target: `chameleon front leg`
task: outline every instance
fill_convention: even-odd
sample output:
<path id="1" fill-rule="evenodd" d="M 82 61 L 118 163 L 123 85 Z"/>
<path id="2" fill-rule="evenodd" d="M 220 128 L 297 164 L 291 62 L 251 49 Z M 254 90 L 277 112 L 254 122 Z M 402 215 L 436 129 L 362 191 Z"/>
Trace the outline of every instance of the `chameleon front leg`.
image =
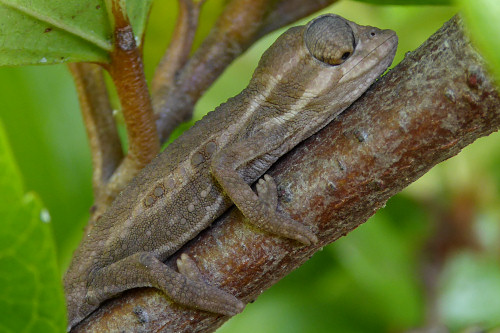
<path id="1" fill-rule="evenodd" d="M 183 254 L 177 263 L 180 273 L 173 270 L 164 264 L 149 252 L 139 252 L 103 268 L 96 272 L 89 286 L 86 301 L 91 304 L 96 305 L 126 290 L 141 287 L 153 287 L 162 291 L 175 302 L 185 306 L 195 308 L 209 312 L 232 316 L 242 311 L 245 305 L 235 297 L 230 294 L 209 285 L 204 282 L 200 273 L 195 264 L 187 255 Z"/>
<path id="2" fill-rule="evenodd" d="M 262 156 L 260 149 L 264 150 L 265 147 L 259 148 L 260 140 L 255 139 L 242 143 L 238 143 L 229 148 L 226 148 L 215 156 L 211 164 L 211 172 L 221 186 L 224 191 L 248 220 L 252 224 L 264 230 L 276 235 L 296 240 L 306 245 L 317 242 L 317 237 L 305 226 L 277 211 L 277 203 L 278 201 L 276 185 L 272 176 L 266 175 L 256 185 L 257 195 L 238 173 L 236 170 L 241 161 L 252 161 L 247 155 Z M 256 147 L 251 149 L 247 147 Z"/>

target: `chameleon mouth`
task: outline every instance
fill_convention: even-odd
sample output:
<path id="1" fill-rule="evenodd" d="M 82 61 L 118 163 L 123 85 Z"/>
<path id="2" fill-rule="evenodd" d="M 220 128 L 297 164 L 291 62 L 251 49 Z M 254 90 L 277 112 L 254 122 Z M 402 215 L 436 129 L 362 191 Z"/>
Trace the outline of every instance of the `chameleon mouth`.
<path id="1" fill-rule="evenodd" d="M 391 33 L 391 35 L 382 42 L 375 47 L 367 54 L 362 58 L 352 65 L 350 69 L 345 73 L 343 75 L 339 82 L 341 82 L 349 79 L 349 74 L 362 63 L 366 61 L 367 63 L 366 68 L 370 68 L 373 66 L 370 66 L 371 62 L 379 60 L 383 60 L 381 64 L 388 62 L 387 64 L 384 64 L 383 69 L 384 71 L 389 66 L 392 61 L 394 56 L 388 58 L 387 55 L 392 53 L 394 55 L 397 48 L 398 38 L 395 33 Z M 374 56 L 374 53 L 378 53 L 376 52 L 383 48 L 382 52 L 379 53 Z"/>

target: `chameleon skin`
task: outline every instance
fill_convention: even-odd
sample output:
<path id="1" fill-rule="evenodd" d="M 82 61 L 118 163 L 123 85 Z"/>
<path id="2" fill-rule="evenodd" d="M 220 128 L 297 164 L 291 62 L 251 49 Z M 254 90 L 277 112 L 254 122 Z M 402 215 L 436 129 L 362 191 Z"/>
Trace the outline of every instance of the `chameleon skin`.
<path id="1" fill-rule="evenodd" d="M 277 236 L 293 239 L 306 245 L 317 241 L 316 236 L 305 226 L 276 211 L 277 202 L 276 183 L 265 172 L 282 155 L 327 124 L 360 96 L 392 62 L 397 45 L 397 36 L 393 31 L 358 25 L 334 14 L 317 17 L 307 25 L 289 29 L 265 52 L 247 88 L 208 114 L 169 146 L 138 174 L 116 199 L 108 211 L 101 216 L 89 230 L 77 251 L 64 279 L 70 329 L 98 307 L 100 303 L 128 289 L 140 287 L 155 287 L 180 304 L 224 315 L 233 315 L 242 311 L 245 305 L 233 296 L 204 282 L 193 261 L 184 254 L 178 262 L 179 273 L 161 263 L 209 225 L 234 203 L 250 223 Z M 258 180 L 256 194 L 249 185 Z"/>

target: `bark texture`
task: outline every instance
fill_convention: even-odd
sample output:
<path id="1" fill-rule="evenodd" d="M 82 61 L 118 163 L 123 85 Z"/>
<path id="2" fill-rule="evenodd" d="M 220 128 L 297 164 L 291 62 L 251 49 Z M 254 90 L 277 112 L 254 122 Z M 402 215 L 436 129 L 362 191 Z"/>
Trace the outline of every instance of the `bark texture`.
<path id="1" fill-rule="evenodd" d="M 320 241 L 314 246 L 304 247 L 293 241 L 278 238 L 255 229 L 244 223 L 242 215 L 234 208 L 181 250 L 193 257 L 208 282 L 220 287 L 247 302 L 253 301 L 266 289 L 306 261 L 318 250 L 356 228 L 383 206 L 389 198 L 417 179 L 436 164 L 455 155 L 476 139 L 500 129 L 500 96 L 485 71 L 483 61 L 464 34 L 460 21 L 456 16 L 425 43 L 379 81 L 341 116 L 279 161 L 269 172 L 279 184 L 280 208 L 293 218 L 314 228 Z M 229 318 L 185 308 L 173 304 L 155 289 L 139 289 L 125 293 L 122 297 L 109 301 L 74 331 L 81 332 L 212 332 Z M 168 261 L 173 266 L 176 256 Z"/>

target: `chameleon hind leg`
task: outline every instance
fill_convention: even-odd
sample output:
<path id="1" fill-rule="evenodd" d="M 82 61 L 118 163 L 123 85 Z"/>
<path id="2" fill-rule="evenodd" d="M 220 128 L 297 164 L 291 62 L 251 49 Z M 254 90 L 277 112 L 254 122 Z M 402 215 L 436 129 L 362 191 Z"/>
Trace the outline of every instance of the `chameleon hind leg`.
<path id="1" fill-rule="evenodd" d="M 192 260 L 186 255 L 181 256 L 178 265 L 181 273 L 176 272 L 164 264 L 149 252 L 139 252 L 103 268 L 96 272 L 89 287 L 87 295 L 87 302 L 96 305 L 126 290 L 141 287 L 153 287 L 162 291 L 175 302 L 182 305 L 214 313 L 232 316 L 242 311 L 245 305 L 231 294 L 209 285 L 202 280 L 201 274 Z"/>

